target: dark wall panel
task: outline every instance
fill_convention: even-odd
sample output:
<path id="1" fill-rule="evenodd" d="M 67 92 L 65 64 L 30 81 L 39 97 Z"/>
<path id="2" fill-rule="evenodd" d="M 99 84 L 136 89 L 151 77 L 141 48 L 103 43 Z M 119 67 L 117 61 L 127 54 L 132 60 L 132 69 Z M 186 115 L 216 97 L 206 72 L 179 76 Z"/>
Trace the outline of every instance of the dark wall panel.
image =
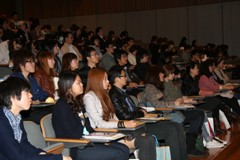
<path id="1" fill-rule="evenodd" d="M 15 12 L 17 8 L 16 7 L 16 1 L 14 0 L 4 0 L 6 1 L 1 1 L 0 10 L 0 15 L 3 15 L 10 16 L 12 12 Z"/>
<path id="2" fill-rule="evenodd" d="M 159 9 L 183 7 L 209 4 L 227 2 L 235 0 L 23 0 L 24 12 L 25 17 L 29 17 L 33 16 L 41 18 L 55 18 L 66 17 L 92 15 L 117 13 L 130 12 Z M 5 3 L 12 3 L 10 1 Z M 236 0 L 234 1 L 240 1 Z"/>

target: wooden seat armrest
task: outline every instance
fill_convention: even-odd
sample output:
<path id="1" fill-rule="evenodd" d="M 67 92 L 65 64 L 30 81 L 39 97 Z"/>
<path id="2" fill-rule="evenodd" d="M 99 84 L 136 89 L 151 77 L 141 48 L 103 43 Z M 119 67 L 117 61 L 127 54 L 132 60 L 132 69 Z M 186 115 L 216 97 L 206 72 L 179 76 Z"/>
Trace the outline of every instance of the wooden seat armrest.
<path id="1" fill-rule="evenodd" d="M 64 144 L 61 144 L 60 142 L 60 144 L 54 147 L 49 146 L 52 148 L 47 149 L 46 152 L 50 154 L 61 154 L 64 148 Z"/>
<path id="2" fill-rule="evenodd" d="M 111 132 L 116 133 L 120 131 L 116 128 L 95 128 L 93 129 L 97 132 Z"/>
<path id="3" fill-rule="evenodd" d="M 156 111 L 172 111 L 174 109 L 170 108 L 155 108 Z"/>
<path id="4" fill-rule="evenodd" d="M 90 140 L 84 139 L 75 139 L 61 138 L 45 138 L 45 141 L 50 142 L 56 142 L 69 143 L 73 143 L 86 144 L 90 143 Z"/>

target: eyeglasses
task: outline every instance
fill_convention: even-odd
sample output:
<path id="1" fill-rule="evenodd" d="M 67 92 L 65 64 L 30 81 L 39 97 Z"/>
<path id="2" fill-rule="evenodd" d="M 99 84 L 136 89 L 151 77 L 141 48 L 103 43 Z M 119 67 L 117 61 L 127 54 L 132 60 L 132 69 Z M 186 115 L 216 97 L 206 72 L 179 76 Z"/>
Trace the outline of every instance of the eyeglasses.
<path id="1" fill-rule="evenodd" d="M 95 57 L 99 55 L 97 54 L 92 54 L 91 57 Z"/>
<path id="2" fill-rule="evenodd" d="M 35 63 L 35 61 L 33 60 L 26 60 L 26 63 L 29 63 L 27 62 L 31 63 Z"/>
<path id="3" fill-rule="evenodd" d="M 118 76 L 119 78 L 124 77 L 126 77 L 126 75 L 122 75 Z"/>

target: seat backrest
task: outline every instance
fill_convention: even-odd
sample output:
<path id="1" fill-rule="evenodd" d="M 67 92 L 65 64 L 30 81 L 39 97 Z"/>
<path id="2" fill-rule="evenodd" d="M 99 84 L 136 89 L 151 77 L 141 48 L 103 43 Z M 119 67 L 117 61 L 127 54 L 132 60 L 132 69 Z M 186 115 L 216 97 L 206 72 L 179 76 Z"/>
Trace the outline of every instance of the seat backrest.
<path id="1" fill-rule="evenodd" d="M 41 130 L 39 125 L 31 121 L 24 121 L 23 124 L 26 131 L 28 140 L 31 144 L 37 148 L 41 148 L 42 149 L 46 147 L 47 146 L 42 134 Z"/>
<path id="2" fill-rule="evenodd" d="M 6 67 L 4 67 L 0 66 L 0 77 L 4 77 L 13 73 L 13 72 L 10 68 Z"/>
<path id="3" fill-rule="evenodd" d="M 44 139 L 45 138 L 54 138 L 56 137 L 55 132 L 52 125 L 52 114 L 49 114 L 47 115 L 41 119 L 40 123 Z"/>
<path id="4" fill-rule="evenodd" d="M 135 96 L 131 95 L 130 96 L 131 100 L 132 99 L 136 106 L 138 106 L 138 102 L 139 103 L 137 98 Z"/>
<path id="5" fill-rule="evenodd" d="M 142 101 L 142 96 L 143 92 L 139 92 L 137 95 L 137 99 L 139 103 L 140 102 Z"/>

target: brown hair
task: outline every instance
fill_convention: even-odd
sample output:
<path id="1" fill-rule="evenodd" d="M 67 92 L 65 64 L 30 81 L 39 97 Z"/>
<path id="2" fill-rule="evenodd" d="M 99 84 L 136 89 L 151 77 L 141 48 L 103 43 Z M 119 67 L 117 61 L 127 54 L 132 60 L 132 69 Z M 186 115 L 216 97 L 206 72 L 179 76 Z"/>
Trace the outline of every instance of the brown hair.
<path id="1" fill-rule="evenodd" d="M 163 68 L 163 72 L 165 77 L 170 76 L 168 75 L 175 72 L 175 68 L 171 65 L 169 64 L 165 64 L 164 66 L 163 64 L 162 70 Z"/>
<path id="2" fill-rule="evenodd" d="M 96 67 L 89 70 L 88 77 L 86 89 L 85 93 L 90 92 L 88 91 L 93 91 L 95 94 L 99 99 L 101 103 L 103 111 L 103 120 L 107 120 L 106 121 L 112 118 L 115 113 L 115 111 L 109 96 L 107 92 L 108 91 L 103 88 L 103 83 L 104 75 L 108 73 L 104 70 L 104 69 Z"/>
<path id="3" fill-rule="evenodd" d="M 48 61 L 48 59 L 54 59 L 54 57 L 53 53 L 52 53 L 49 51 L 42 51 L 44 52 L 40 52 L 38 55 L 38 57 L 39 67 L 43 69 L 45 73 L 47 73 L 48 76 L 54 76 L 52 77 L 56 76 L 56 72 L 55 72 L 54 68 L 49 68 Z"/>
<path id="4" fill-rule="evenodd" d="M 159 74 L 164 72 L 162 68 L 159 66 L 152 66 L 148 69 L 150 70 L 146 73 L 145 79 L 145 83 L 147 84 L 151 84 L 154 85 L 154 86 L 162 91 L 164 91 L 164 87 L 163 82 L 160 81 L 160 79 Z"/>
<path id="5" fill-rule="evenodd" d="M 62 70 L 60 71 L 70 71 L 71 69 L 71 62 L 73 59 L 77 59 L 77 56 L 73 53 L 67 53 L 63 55 L 62 60 Z"/>

